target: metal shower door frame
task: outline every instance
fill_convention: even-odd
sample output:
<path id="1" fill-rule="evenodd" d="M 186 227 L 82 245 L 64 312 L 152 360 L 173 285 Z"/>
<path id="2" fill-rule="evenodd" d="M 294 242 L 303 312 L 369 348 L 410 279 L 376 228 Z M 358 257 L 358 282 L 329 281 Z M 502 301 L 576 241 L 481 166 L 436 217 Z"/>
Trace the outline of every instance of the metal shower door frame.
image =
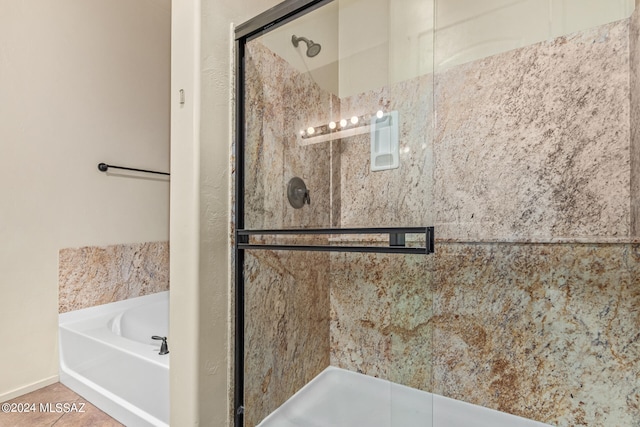
<path id="1" fill-rule="evenodd" d="M 244 364 L 245 290 L 244 263 L 246 250 L 289 250 L 376 253 L 419 254 L 427 255 L 434 253 L 434 230 L 433 226 L 405 227 L 335 228 L 313 229 L 246 230 L 244 218 L 245 210 L 244 198 L 245 186 L 244 165 L 245 157 L 245 83 L 245 46 L 247 42 L 329 3 L 334 0 L 287 0 L 238 26 L 235 31 L 235 91 L 236 95 L 235 118 L 235 162 L 234 251 L 235 272 L 234 289 L 234 398 L 233 406 L 235 427 L 244 427 Z M 273 236 L 282 234 L 293 235 L 343 234 L 388 234 L 388 246 L 335 246 L 275 244 L 277 245 L 250 243 L 250 235 L 268 235 Z M 405 242 L 405 234 L 425 234 L 425 247 L 406 247 Z"/>

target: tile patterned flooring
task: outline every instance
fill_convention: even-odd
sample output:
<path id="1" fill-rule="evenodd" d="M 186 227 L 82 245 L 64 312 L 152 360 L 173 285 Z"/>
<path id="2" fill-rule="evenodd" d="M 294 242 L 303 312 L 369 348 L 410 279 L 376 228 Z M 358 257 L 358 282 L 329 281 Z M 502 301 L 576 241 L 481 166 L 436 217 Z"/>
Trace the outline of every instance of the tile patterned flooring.
<path id="1" fill-rule="evenodd" d="M 0 411 L 0 427 L 124 427 L 124 426 L 88 402 L 83 398 L 59 382 L 3 403 L 14 404 L 14 409 L 21 409 L 20 405 L 27 404 L 35 411 L 25 412 L 10 412 Z M 58 409 L 56 404 L 61 404 Z"/>

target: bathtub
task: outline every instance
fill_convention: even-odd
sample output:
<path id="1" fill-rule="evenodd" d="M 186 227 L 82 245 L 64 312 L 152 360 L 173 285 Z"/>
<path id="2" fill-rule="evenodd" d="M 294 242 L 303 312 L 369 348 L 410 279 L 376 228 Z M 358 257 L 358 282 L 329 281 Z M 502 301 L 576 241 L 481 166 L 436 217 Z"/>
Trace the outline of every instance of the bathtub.
<path id="1" fill-rule="evenodd" d="M 68 387 L 111 416 L 128 427 L 169 426 L 169 354 L 158 355 L 161 342 L 150 339 L 152 335 L 168 336 L 169 314 L 169 291 L 60 314 L 59 320 L 60 382 Z"/>
<path id="2" fill-rule="evenodd" d="M 411 388 L 380 379 L 329 366 L 261 422 L 257 427 L 363 427 L 544 427 L 549 425 Z"/>

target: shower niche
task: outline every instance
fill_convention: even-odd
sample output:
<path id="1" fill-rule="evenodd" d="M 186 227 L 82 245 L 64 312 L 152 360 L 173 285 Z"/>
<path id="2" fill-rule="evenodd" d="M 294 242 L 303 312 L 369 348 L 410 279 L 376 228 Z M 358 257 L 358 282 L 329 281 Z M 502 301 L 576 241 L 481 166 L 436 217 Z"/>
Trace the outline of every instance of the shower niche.
<path id="1" fill-rule="evenodd" d="M 389 7 L 363 0 L 288 1 L 237 27 L 237 102 L 235 280 L 236 317 L 235 398 L 236 427 L 287 425 L 360 425 L 371 417 L 381 426 L 431 426 L 430 365 L 431 330 L 426 325 L 431 306 L 430 279 L 434 239 L 432 197 L 433 76 L 430 70 L 431 51 L 408 51 L 397 28 L 410 28 L 414 45 L 431 40 L 432 15 L 408 22 L 404 3 L 384 0 Z M 357 384 L 374 392 L 349 402 L 347 396 L 323 402 L 330 406 L 316 405 L 336 383 Z M 407 391 L 420 403 L 409 408 L 393 395 Z M 339 419 L 322 421 L 314 416 L 333 412 Z M 406 425 L 406 416 L 414 412 L 417 423 Z M 306 408 L 296 415 L 286 414 L 293 408 Z M 414 351 L 420 351 L 420 363 L 413 363 Z"/>

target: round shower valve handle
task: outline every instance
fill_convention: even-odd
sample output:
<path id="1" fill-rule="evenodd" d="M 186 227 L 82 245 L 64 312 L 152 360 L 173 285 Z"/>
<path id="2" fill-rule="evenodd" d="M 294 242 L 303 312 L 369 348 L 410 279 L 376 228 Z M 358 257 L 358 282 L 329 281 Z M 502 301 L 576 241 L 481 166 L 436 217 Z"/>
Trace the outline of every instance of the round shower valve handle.
<path id="1" fill-rule="evenodd" d="M 287 194 L 288 200 L 291 206 L 295 209 L 300 209 L 306 204 L 310 205 L 310 194 L 304 182 L 301 178 L 297 177 L 293 177 L 287 184 Z"/>

